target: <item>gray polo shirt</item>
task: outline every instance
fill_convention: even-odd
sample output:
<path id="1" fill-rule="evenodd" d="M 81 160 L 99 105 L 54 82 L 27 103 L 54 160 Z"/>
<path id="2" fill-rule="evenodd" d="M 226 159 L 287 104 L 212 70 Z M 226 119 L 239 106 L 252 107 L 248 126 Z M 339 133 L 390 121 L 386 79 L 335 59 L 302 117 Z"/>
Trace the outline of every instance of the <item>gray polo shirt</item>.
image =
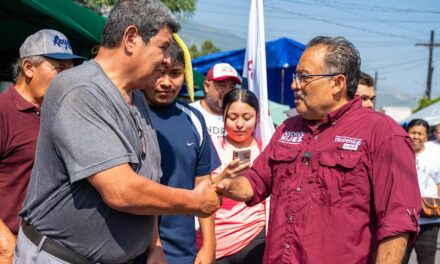
<path id="1" fill-rule="evenodd" d="M 46 236 L 95 261 L 106 263 L 122 263 L 134 258 L 144 252 L 151 240 L 154 217 L 129 214 L 111 209 L 105 204 L 97 190 L 90 184 L 86 178 L 96 173 L 128 162 L 136 172 L 158 183 L 161 175 L 160 162 L 160 153 L 155 131 L 152 127 L 148 113 L 148 106 L 142 94 L 138 91 L 133 92 L 132 105 L 127 104 L 120 93 L 93 59 L 58 75 L 53 81 L 46 95 L 42 108 L 40 133 L 37 143 L 36 159 L 23 208 L 19 216 Z"/>

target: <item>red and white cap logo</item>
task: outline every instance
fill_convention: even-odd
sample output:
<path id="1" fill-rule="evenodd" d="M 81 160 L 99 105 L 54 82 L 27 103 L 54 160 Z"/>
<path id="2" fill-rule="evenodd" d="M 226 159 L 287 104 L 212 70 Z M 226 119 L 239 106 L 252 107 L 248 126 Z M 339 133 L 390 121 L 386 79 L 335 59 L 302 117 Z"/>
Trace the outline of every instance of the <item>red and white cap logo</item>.
<path id="1" fill-rule="evenodd" d="M 217 64 L 216 64 L 209 70 L 207 74 L 206 79 L 210 81 L 220 81 L 232 78 L 233 79 L 239 84 L 243 83 L 242 82 L 238 76 L 237 72 L 230 64 L 226 63 L 219 63 Z"/>

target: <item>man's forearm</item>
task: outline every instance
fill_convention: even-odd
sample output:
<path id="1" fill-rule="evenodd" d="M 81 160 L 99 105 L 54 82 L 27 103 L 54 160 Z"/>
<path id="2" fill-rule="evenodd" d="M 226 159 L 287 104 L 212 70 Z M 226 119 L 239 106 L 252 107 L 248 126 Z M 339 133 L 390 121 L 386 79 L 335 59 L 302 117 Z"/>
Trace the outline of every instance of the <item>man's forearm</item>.
<path id="1" fill-rule="evenodd" d="M 113 209 L 129 213 L 143 215 L 191 214 L 206 217 L 213 213 L 219 207 L 219 201 L 217 195 L 211 187 L 209 181 L 205 181 L 199 184 L 196 190 L 187 190 L 174 188 L 159 184 L 134 173 L 126 163 L 112 168 L 89 177 L 88 180 L 99 192 L 105 203 Z"/>
<path id="2" fill-rule="evenodd" d="M 213 214 L 212 216 L 211 216 L 207 218 L 199 218 L 199 223 L 203 238 L 203 245 L 206 245 L 213 248 L 215 253 L 216 242 L 215 233 L 215 218 Z"/>
<path id="3" fill-rule="evenodd" d="M 4 223 L 0 218 L 0 264 L 12 264 L 13 260 L 14 250 L 16 242 L 16 237 Z"/>
<path id="4" fill-rule="evenodd" d="M 198 218 L 199 223 L 201 232 L 202 232 L 203 238 L 203 244 L 205 247 L 205 245 L 210 249 L 211 249 L 214 256 L 215 257 L 216 240 L 215 233 L 215 217 L 216 216 L 212 215 L 210 217 L 204 218 Z M 196 187 L 201 181 L 206 180 L 212 181 L 211 175 L 207 173 L 207 175 L 196 177 L 195 183 Z"/>
<path id="5" fill-rule="evenodd" d="M 409 233 L 403 234 L 387 238 L 381 241 L 378 248 L 376 259 L 376 264 L 388 264 L 401 263 L 403 257 L 406 251 L 408 241 Z"/>
<path id="6" fill-rule="evenodd" d="M 238 176 L 233 178 L 225 179 L 217 184 L 220 188 L 221 190 L 221 186 L 224 185 L 225 187 L 224 191 L 220 191 L 221 194 L 225 196 L 234 200 L 239 201 L 246 202 L 252 200 L 252 199 L 254 195 L 253 189 L 249 181 L 246 177 L 240 176 Z"/>

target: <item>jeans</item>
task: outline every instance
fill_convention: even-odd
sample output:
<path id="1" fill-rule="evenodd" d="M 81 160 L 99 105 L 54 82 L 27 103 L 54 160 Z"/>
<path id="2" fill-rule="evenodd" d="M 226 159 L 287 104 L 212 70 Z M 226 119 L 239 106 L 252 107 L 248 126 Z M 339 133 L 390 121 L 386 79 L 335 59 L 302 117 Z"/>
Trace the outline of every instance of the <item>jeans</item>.
<path id="1" fill-rule="evenodd" d="M 427 224 L 425 225 L 420 225 L 420 232 L 414 244 L 408 247 L 402 264 L 407 264 L 409 260 L 413 248 L 414 248 L 417 256 L 417 260 L 418 264 L 435 264 L 435 257 L 437 249 L 437 238 L 439 230 L 440 224 Z"/>

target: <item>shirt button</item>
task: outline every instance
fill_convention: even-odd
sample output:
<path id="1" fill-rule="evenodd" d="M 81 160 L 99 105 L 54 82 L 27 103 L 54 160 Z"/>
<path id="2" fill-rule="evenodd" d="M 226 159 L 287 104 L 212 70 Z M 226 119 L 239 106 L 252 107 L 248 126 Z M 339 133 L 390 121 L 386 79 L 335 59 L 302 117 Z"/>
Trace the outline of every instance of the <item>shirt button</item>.
<path id="1" fill-rule="evenodd" d="M 296 192 L 300 192 L 301 190 L 300 186 L 299 188 L 298 186 L 296 189 Z"/>
<path id="2" fill-rule="evenodd" d="M 286 243 L 282 246 L 286 249 L 289 249 L 290 247 L 290 245 Z"/>
<path id="3" fill-rule="evenodd" d="M 294 217 L 291 215 L 288 216 L 288 220 L 289 222 L 293 221 Z"/>
<path id="4" fill-rule="evenodd" d="M 316 135 L 312 138 L 316 140 L 320 137 L 317 135 Z"/>
<path id="5" fill-rule="evenodd" d="M 335 120 L 334 122 L 331 123 L 332 126 L 335 126 L 336 124 Z"/>

